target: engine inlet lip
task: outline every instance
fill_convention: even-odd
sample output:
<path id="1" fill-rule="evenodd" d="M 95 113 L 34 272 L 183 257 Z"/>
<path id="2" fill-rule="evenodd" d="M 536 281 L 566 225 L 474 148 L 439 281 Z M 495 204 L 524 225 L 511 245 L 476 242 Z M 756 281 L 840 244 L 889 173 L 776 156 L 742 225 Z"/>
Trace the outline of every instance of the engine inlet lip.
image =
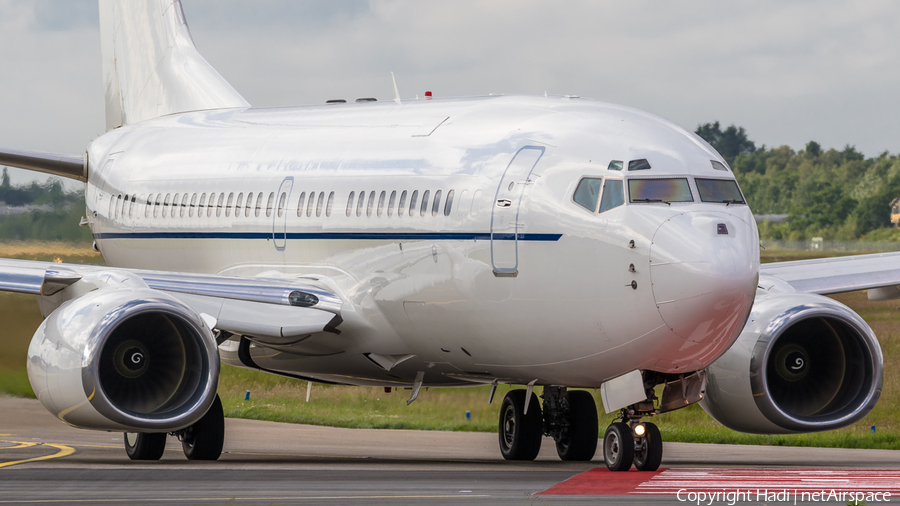
<path id="1" fill-rule="evenodd" d="M 191 311 L 177 301 L 168 299 L 165 294 L 152 291 L 135 291 L 130 293 L 137 298 L 124 299 L 103 317 L 90 333 L 82 357 L 82 385 L 88 401 L 99 413 L 116 423 L 132 428 L 139 428 L 150 431 L 172 431 L 191 425 L 207 410 L 214 400 L 218 383 L 219 367 L 218 351 L 213 337 L 203 322 Z M 199 383 L 201 387 L 175 413 L 141 414 L 123 410 L 110 400 L 99 379 L 100 358 L 104 345 L 121 323 L 137 315 L 160 312 L 181 320 L 191 332 L 191 337 L 196 339 L 202 355 L 202 371 Z"/>
<path id="2" fill-rule="evenodd" d="M 883 356 L 876 337 L 866 322 L 853 311 L 839 303 L 814 303 L 810 302 L 791 308 L 772 320 L 760 335 L 751 355 L 749 371 L 751 389 L 753 398 L 761 412 L 774 423 L 787 430 L 799 432 L 814 432 L 834 429 L 848 425 L 861 419 L 874 407 L 881 393 L 883 381 Z M 853 337 L 859 340 L 864 356 L 868 389 L 860 394 L 842 410 L 827 417 L 799 417 L 786 412 L 775 402 L 769 394 L 767 374 L 769 361 L 775 342 L 792 326 L 802 321 L 815 318 L 820 318 L 837 320 L 855 331 Z"/>

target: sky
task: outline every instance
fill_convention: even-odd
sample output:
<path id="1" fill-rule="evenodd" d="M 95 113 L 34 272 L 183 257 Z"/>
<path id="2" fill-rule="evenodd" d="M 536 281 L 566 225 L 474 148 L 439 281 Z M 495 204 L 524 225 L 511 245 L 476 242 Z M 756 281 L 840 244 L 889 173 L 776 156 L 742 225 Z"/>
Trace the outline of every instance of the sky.
<path id="1" fill-rule="evenodd" d="M 463 0 L 443 1 L 417 0 L 183 0 L 184 12 L 199 51 L 252 106 L 320 104 L 331 98 L 394 98 L 390 72 L 394 72 L 402 98 L 412 98 L 429 90 L 437 96 L 472 96 L 492 93 L 571 94 L 634 106 L 661 115 L 691 130 L 712 120 L 744 127 L 752 141 L 771 147 L 785 145 L 797 150 L 813 139 L 827 149 L 853 145 L 867 156 L 900 152 L 900 3 L 892 0 L 810 1 L 733 0 L 729 1 L 612 1 Z M 0 146 L 76 154 L 105 131 L 97 2 L 93 0 L 0 0 Z M 11 170 L 15 183 L 37 177 L 32 172 Z"/>

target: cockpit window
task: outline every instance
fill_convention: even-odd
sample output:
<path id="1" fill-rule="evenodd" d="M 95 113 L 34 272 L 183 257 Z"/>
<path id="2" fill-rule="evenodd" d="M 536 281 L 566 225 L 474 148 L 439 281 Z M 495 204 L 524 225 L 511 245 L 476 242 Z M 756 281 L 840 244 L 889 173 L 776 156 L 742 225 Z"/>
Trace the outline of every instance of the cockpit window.
<path id="1" fill-rule="evenodd" d="M 732 204 L 745 204 L 745 201 L 735 180 L 705 179 L 695 179 L 700 196 L 702 202 L 710 202 Z"/>
<path id="2" fill-rule="evenodd" d="M 624 204 L 623 185 L 623 180 L 607 179 L 605 184 L 603 190 L 599 212 L 601 213 L 620 206 Z"/>
<path id="3" fill-rule="evenodd" d="M 583 178 L 579 183 L 575 191 L 573 198 L 575 202 L 584 207 L 593 213 L 596 209 L 602 183 L 602 179 L 596 178 Z"/>
<path id="4" fill-rule="evenodd" d="M 722 163 L 718 161 L 714 160 L 711 160 L 711 164 L 713 169 L 723 171 L 728 171 L 727 167 Z"/>
<path id="5" fill-rule="evenodd" d="M 621 171 L 623 168 L 623 161 L 614 160 L 609 163 L 607 170 L 616 171 Z"/>
<path id="6" fill-rule="evenodd" d="M 687 178 L 669 178 L 667 179 L 632 179 L 628 180 L 629 200 L 633 203 L 655 203 L 692 202 L 693 198 Z"/>
<path id="7" fill-rule="evenodd" d="M 647 159 L 639 159 L 637 160 L 633 160 L 629 161 L 628 168 L 629 171 L 649 170 L 651 167 Z"/>

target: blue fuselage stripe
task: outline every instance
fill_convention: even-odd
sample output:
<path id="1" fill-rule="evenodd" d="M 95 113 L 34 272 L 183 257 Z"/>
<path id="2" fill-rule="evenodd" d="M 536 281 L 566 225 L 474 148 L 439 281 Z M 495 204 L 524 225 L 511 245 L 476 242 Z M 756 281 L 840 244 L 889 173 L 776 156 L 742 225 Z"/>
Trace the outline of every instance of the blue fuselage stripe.
<path id="1" fill-rule="evenodd" d="M 165 232 L 108 232 L 95 234 L 95 239 L 249 239 L 260 239 L 285 238 L 289 240 L 471 240 L 491 240 L 491 233 L 459 232 L 327 232 L 293 233 L 233 232 L 206 232 L 169 231 Z M 510 240 L 548 242 L 558 241 L 562 234 L 521 234 L 506 233 L 493 235 L 494 240 Z"/>

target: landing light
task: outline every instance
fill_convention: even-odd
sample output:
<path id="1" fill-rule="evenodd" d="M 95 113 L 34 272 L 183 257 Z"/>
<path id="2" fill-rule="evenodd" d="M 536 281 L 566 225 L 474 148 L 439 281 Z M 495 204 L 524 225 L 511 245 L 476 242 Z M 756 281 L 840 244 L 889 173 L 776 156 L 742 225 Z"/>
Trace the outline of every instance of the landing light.
<path id="1" fill-rule="evenodd" d="M 633 430 L 635 435 L 638 436 L 643 436 L 645 432 L 645 427 L 643 424 L 639 424 L 635 426 Z"/>

